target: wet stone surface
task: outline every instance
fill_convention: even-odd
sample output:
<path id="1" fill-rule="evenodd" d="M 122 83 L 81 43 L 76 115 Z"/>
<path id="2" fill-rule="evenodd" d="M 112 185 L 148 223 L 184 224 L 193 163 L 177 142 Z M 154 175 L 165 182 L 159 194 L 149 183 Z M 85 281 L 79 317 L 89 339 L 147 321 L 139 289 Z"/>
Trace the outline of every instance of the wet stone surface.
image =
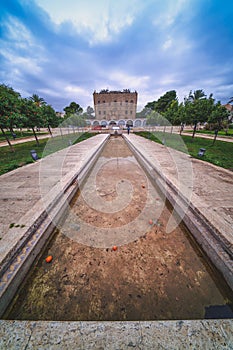
<path id="1" fill-rule="evenodd" d="M 84 186 L 73 202 L 64 224 L 56 233 L 41 257 L 40 261 L 32 267 L 30 277 L 21 288 L 10 311 L 5 315 L 9 319 L 50 320 L 146 320 L 203 319 L 207 308 L 213 305 L 223 306 L 230 302 L 230 295 L 223 281 L 219 280 L 205 260 L 201 252 L 190 238 L 190 235 L 182 224 L 178 225 L 176 219 L 172 217 L 174 229 L 167 233 L 167 223 L 171 218 L 171 209 L 165 205 L 164 198 L 153 187 L 121 138 L 112 138 L 107 145 Z M 44 261 L 49 254 L 54 258 L 49 264 Z M 221 292 L 217 286 L 221 286 Z"/>

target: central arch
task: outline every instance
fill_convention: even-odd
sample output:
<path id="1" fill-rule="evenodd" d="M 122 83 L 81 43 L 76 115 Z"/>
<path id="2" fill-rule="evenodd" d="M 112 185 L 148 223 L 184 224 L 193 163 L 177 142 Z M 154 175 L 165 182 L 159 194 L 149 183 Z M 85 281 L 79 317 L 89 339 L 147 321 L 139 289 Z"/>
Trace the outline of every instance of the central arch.
<path id="1" fill-rule="evenodd" d="M 133 121 L 131 120 L 127 120 L 126 125 L 127 126 L 133 127 Z"/>
<path id="2" fill-rule="evenodd" d="M 117 124 L 116 121 L 112 120 L 109 122 L 109 125 L 113 125 L 112 126 Z"/>

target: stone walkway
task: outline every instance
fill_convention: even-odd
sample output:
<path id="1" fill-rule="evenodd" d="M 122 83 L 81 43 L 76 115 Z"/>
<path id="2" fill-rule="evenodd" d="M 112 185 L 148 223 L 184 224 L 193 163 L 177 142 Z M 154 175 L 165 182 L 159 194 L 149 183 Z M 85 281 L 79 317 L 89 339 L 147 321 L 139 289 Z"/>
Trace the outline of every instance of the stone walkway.
<path id="1" fill-rule="evenodd" d="M 224 236 L 231 244 L 233 250 L 233 172 L 227 170 L 204 161 L 193 158 L 186 154 L 177 151 L 173 149 L 135 135 L 131 134 L 125 136 L 143 155 L 147 159 L 168 179 L 172 182 L 179 192 L 187 198 L 188 202 L 192 202 L 199 211 L 208 218 L 208 219 Z"/>
<path id="2" fill-rule="evenodd" d="M 195 350 L 199 349 L 204 350 L 229 350 L 233 348 L 232 320 L 213 320 L 191 321 L 187 320 L 183 321 L 125 322 L 53 322 L 13 321 L 0 321 L 0 349 L 15 350 L 15 349 L 24 350 L 40 349 L 51 350 L 122 350 L 126 349 L 145 350 Z"/>
<path id="3" fill-rule="evenodd" d="M 72 177 L 76 173 L 78 173 L 84 164 L 106 139 L 108 135 L 101 134 L 55 153 L 32 164 L 30 164 L 0 176 L 0 220 L 1 224 L 0 231 L 0 261 L 23 234 L 26 229 L 30 227 L 44 205 L 46 200 L 47 195 L 48 201 L 52 201 L 52 199 Z"/>
<path id="4" fill-rule="evenodd" d="M 173 206 L 190 230 L 199 244 L 213 263 L 221 272 L 233 290 L 233 266 L 232 262 L 233 256 L 233 172 L 224 169 L 198 159 L 193 158 L 185 153 L 179 152 L 173 149 L 135 135 L 131 134 L 124 136 L 129 144 L 134 150 L 138 154 L 138 158 L 147 165 L 147 170 L 155 180 L 159 187 L 163 189 L 167 198 L 171 201 Z M 174 220 L 172 214 L 166 228 L 167 232 L 171 232 L 174 226 Z"/>

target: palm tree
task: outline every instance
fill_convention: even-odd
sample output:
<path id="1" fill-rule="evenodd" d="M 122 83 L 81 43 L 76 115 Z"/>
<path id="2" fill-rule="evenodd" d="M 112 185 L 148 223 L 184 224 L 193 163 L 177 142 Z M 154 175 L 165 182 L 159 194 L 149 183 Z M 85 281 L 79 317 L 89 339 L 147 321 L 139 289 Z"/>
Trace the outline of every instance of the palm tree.
<path id="1" fill-rule="evenodd" d="M 32 101 L 39 107 L 46 104 L 45 100 L 44 99 L 39 97 L 37 94 L 34 94 L 28 99 Z"/>
<path id="2" fill-rule="evenodd" d="M 194 105 L 196 101 L 197 104 L 197 101 L 201 100 L 206 98 L 206 95 L 202 89 L 197 89 L 199 90 L 195 90 L 192 94 L 192 89 L 190 92 L 187 101 L 193 103 Z M 194 138 L 197 126 L 198 120 L 196 119 L 194 119 L 194 126 L 193 131 L 192 138 Z M 212 99 L 212 96 L 211 97 Z"/>
<path id="3" fill-rule="evenodd" d="M 200 90 L 197 90 L 192 93 L 192 90 L 190 91 L 188 99 L 191 103 L 192 102 L 202 99 L 206 97 L 206 95 L 202 89 L 198 89 Z"/>

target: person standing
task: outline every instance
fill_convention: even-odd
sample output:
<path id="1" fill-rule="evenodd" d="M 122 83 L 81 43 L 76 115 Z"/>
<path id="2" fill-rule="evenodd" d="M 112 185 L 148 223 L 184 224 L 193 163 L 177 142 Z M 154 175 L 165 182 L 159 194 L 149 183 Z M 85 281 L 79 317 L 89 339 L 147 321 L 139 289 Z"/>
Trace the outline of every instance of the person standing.
<path id="1" fill-rule="evenodd" d="M 130 132 L 130 126 L 128 124 L 127 129 L 128 135 Z"/>

